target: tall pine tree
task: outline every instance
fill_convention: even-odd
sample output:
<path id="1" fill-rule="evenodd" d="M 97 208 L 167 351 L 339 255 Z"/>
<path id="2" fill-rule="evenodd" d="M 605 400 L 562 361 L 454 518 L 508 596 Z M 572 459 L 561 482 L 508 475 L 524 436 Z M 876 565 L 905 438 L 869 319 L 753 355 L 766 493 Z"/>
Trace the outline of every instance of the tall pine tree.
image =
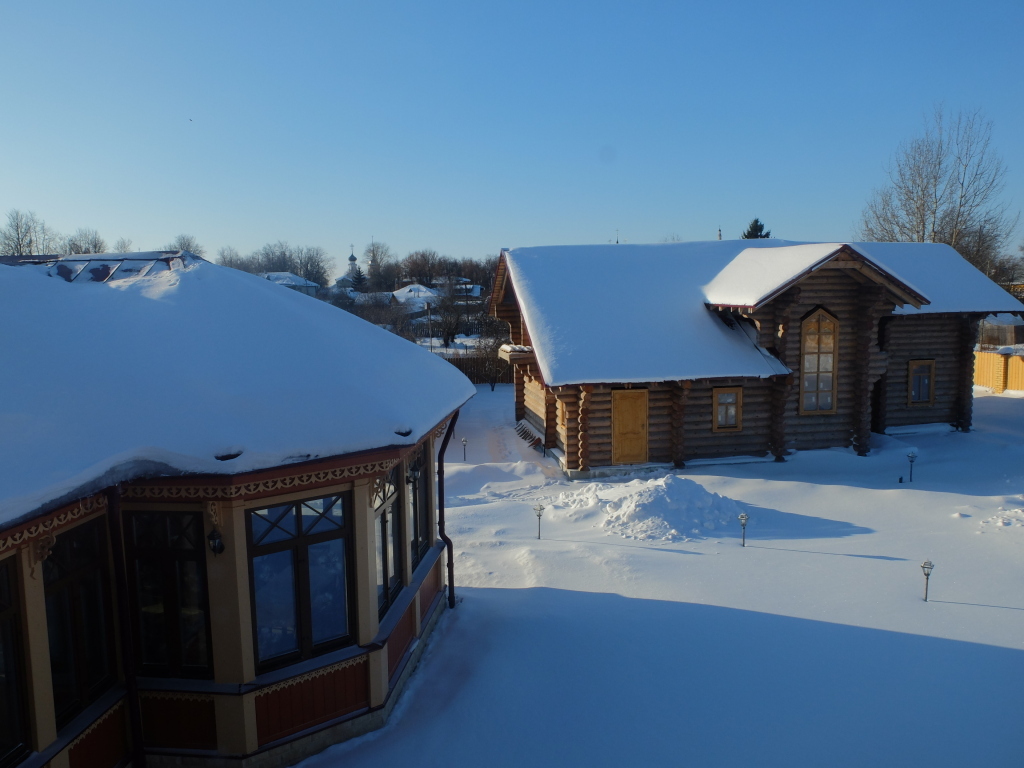
<path id="1" fill-rule="evenodd" d="M 765 230 L 765 226 L 756 216 L 750 223 L 745 231 L 740 236 L 741 239 L 766 239 L 771 237 L 771 230 Z"/>

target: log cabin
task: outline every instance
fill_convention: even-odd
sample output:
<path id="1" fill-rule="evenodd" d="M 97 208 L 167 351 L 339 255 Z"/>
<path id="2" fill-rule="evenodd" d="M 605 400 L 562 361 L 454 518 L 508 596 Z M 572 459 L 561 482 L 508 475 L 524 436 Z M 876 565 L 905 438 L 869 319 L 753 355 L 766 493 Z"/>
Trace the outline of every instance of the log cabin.
<path id="1" fill-rule="evenodd" d="M 965 432 L 971 428 L 974 351 L 980 319 L 991 312 L 1024 312 L 1024 306 L 945 245 L 906 243 L 799 243 L 768 239 L 651 245 L 564 246 L 502 250 L 488 312 L 509 324 L 511 341 L 500 354 L 514 365 L 515 414 L 521 434 L 555 455 L 569 477 L 614 473 L 629 465 L 684 466 L 687 461 L 742 456 L 772 457 L 781 462 L 794 450 L 846 447 L 867 456 L 872 434 L 910 425 L 940 423 Z"/>
<path id="2" fill-rule="evenodd" d="M 476 392 L 466 378 L 443 360 L 326 303 L 184 253 L 157 252 L 50 259 L 0 267 L 0 326 L 9 331 L 0 355 L 0 666 L 0 767 L 111 768 L 118 766 L 283 766 L 383 724 L 423 649 L 423 640 L 452 599 L 451 562 L 437 500 L 445 447 L 461 405 Z"/>

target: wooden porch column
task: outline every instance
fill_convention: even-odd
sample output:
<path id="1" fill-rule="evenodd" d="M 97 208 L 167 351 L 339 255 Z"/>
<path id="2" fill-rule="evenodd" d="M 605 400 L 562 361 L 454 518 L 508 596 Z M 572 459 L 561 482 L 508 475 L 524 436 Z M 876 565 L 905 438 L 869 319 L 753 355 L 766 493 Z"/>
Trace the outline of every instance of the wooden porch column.
<path id="1" fill-rule="evenodd" d="M 800 300 L 801 288 L 795 287 L 778 299 L 773 319 L 774 341 L 773 350 L 782 363 L 799 375 L 800 353 L 800 321 L 794 315 Z M 796 377 L 791 374 L 773 377 L 770 410 L 771 414 L 769 448 L 776 462 L 784 462 L 787 451 L 787 415 Z M 797 397 L 799 397 L 799 387 L 797 387 Z M 795 328 L 795 334 L 790 331 Z"/>
<path id="2" fill-rule="evenodd" d="M 525 382 L 523 368 L 518 364 L 514 364 L 513 369 L 515 413 L 515 419 L 517 422 L 522 421 L 525 417 Z"/>
<path id="3" fill-rule="evenodd" d="M 887 353 L 881 351 L 878 345 L 878 323 L 885 307 L 885 290 L 882 286 L 864 285 L 858 292 L 858 314 L 855 351 L 857 363 L 855 381 L 853 432 L 853 446 L 859 456 L 865 456 L 869 453 L 872 421 L 872 391 L 874 384 L 884 372 Z"/>
<path id="4" fill-rule="evenodd" d="M 40 751 L 56 740 L 57 735 L 50 662 L 44 586 L 41 561 L 36 562 L 35 554 L 41 541 L 34 540 L 16 552 L 20 590 L 19 600 L 24 616 L 23 646 L 25 650 L 28 715 L 31 725 L 31 746 L 34 751 Z"/>

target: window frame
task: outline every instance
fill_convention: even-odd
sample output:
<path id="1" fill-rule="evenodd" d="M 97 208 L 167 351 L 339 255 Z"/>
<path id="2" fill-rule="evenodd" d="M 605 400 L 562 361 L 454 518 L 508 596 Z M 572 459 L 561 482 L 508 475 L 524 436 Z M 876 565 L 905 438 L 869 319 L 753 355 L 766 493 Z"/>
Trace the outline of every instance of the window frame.
<path id="1" fill-rule="evenodd" d="M 736 433 L 742 431 L 743 391 L 743 387 L 714 387 L 712 391 L 712 431 L 718 433 Z M 736 394 L 736 426 L 720 425 L 718 418 L 718 410 L 721 405 L 718 400 L 719 396 L 727 394 Z"/>
<path id="2" fill-rule="evenodd" d="M 11 622 L 9 662 L 12 670 L 13 690 L 8 691 L 9 698 L 5 704 L 21 718 L 14 731 L 14 735 L 19 741 L 11 745 L 7 752 L 0 754 L 0 767 L 8 768 L 17 764 L 31 751 L 31 725 L 28 713 L 28 684 L 26 672 L 27 668 L 22 637 L 24 619 L 17 553 L 0 560 L 0 572 L 7 572 L 7 585 L 10 595 L 10 603 L 5 607 L 0 603 L 0 642 L 4 642 L 4 623 Z M 6 680 L 7 671 L 0 669 Z"/>
<path id="3" fill-rule="evenodd" d="M 129 610 L 137 674 L 148 677 L 199 679 L 212 679 L 214 675 L 211 619 L 206 554 L 204 512 L 197 510 L 124 510 L 124 537 L 129 580 Z M 161 586 L 165 597 L 165 631 L 170 639 L 168 643 L 168 664 L 144 664 L 142 650 L 142 609 L 138 589 L 138 561 L 144 557 L 161 559 Z M 178 563 L 183 561 L 198 562 L 202 585 L 201 594 L 205 604 L 205 628 L 208 662 L 205 668 L 183 666 L 181 642 L 181 598 L 175 576 Z M 199 540 L 194 551 L 175 549 L 169 546 L 164 549 L 137 546 L 134 525 L 136 518 L 142 515 L 157 515 L 168 518 L 173 515 L 190 515 L 198 518 Z"/>
<path id="4" fill-rule="evenodd" d="M 245 508 L 246 543 L 249 579 L 253 657 L 257 672 L 262 673 L 304 661 L 356 643 L 358 635 L 357 622 L 358 618 L 355 564 L 354 517 L 355 513 L 354 492 L 350 489 L 284 501 L 263 500 L 263 505 Z M 259 650 L 259 619 L 257 611 L 254 560 L 259 556 L 277 553 L 283 551 L 293 551 L 292 570 L 296 617 L 297 650 L 261 660 Z M 347 635 L 315 644 L 312 638 L 312 609 L 311 604 L 308 550 L 310 546 L 339 539 L 344 541 L 346 592 L 346 621 Z M 265 544 L 254 544 L 252 520 L 254 512 L 280 506 L 291 506 L 294 512 L 303 504 L 333 497 L 343 498 L 343 524 L 336 529 L 310 534 L 301 531 L 301 514 L 297 523 L 297 532 L 294 537 Z"/>
<path id="5" fill-rule="evenodd" d="M 935 359 L 914 359 L 908 361 L 907 400 L 908 407 L 914 408 L 935 406 Z M 925 365 L 929 367 L 928 382 L 929 398 L 926 400 L 913 400 L 914 376 L 914 367 Z"/>
<path id="6" fill-rule="evenodd" d="M 58 730 L 69 724 L 73 719 L 114 686 L 118 679 L 118 671 L 109 560 L 109 544 L 105 517 L 100 517 L 72 527 L 58 534 L 47 558 L 43 563 L 44 599 L 47 610 L 48 640 L 51 632 L 57 631 L 50 620 L 49 601 L 54 594 L 69 591 L 70 631 L 69 645 L 75 670 L 76 701 L 62 711 L 58 711 L 56 688 L 53 692 L 54 713 Z M 98 587 L 103 600 L 102 613 L 99 619 L 105 629 L 107 643 L 105 650 L 108 668 L 108 673 L 90 686 L 87 679 L 88 651 L 85 646 L 88 634 L 83 628 L 84 621 L 82 591 L 86 578 L 92 575 L 98 576 Z M 46 572 L 64 536 L 77 535 L 93 527 L 98 545 L 96 563 L 79 567 L 50 583 L 46 583 Z M 52 672 L 53 642 L 49 646 Z"/>
<path id="7" fill-rule="evenodd" d="M 820 307 L 814 310 L 801 321 L 799 342 L 800 346 L 799 399 L 798 406 L 800 415 L 836 415 L 838 411 L 838 393 L 840 331 L 841 325 L 836 317 L 826 310 Z M 833 335 L 832 366 L 831 409 L 805 409 L 805 395 L 809 392 L 805 388 L 807 374 L 805 360 L 812 355 L 816 357 L 823 353 L 819 351 L 811 353 L 805 352 L 807 329 L 811 322 L 820 324 L 823 318 L 834 325 Z M 829 390 L 814 389 L 815 395 Z M 821 372 L 816 360 L 816 367 L 815 376 Z M 816 329 L 815 334 L 820 335 Z"/>
<path id="8" fill-rule="evenodd" d="M 400 465 L 396 465 L 391 470 L 375 479 L 371 488 L 371 500 L 373 504 L 374 520 L 374 543 L 375 565 L 379 556 L 385 582 L 394 577 L 394 584 L 385 583 L 383 598 L 378 593 L 378 617 L 383 618 L 394 603 L 405 586 L 403 571 L 405 545 L 406 540 L 402 500 Z M 394 527 L 392 534 L 394 545 L 395 563 L 390 562 L 388 542 L 389 526 L 387 520 L 389 511 Z M 380 544 L 378 548 L 378 536 Z"/>

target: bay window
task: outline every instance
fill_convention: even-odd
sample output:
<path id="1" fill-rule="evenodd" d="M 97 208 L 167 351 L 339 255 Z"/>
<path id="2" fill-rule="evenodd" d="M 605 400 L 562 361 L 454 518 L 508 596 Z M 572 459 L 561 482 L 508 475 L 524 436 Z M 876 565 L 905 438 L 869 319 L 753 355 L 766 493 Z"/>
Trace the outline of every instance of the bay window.
<path id="1" fill-rule="evenodd" d="M 209 615 L 205 564 L 206 550 L 201 512 L 129 512 L 126 516 L 128 531 L 126 537 L 132 598 L 133 628 L 139 673 L 152 676 L 211 677 L 212 671 Z"/>
<path id="2" fill-rule="evenodd" d="M 105 520 L 99 519 L 75 527 L 57 536 L 49 556 L 42 564 L 53 691 L 57 727 L 61 728 L 111 687 L 115 680 L 113 657 L 112 622 L 109 589 Z"/>
<path id="3" fill-rule="evenodd" d="M 397 466 L 388 473 L 376 479 L 372 488 L 371 499 L 374 510 L 374 527 L 375 537 L 377 593 L 379 614 L 383 616 L 402 589 L 401 560 L 403 536 L 399 527 L 400 513 L 400 499 L 398 484 L 399 467 Z"/>
<path id="4" fill-rule="evenodd" d="M 263 670 L 312 657 L 351 643 L 354 636 L 354 581 L 352 573 L 352 493 L 347 493 L 248 510 L 247 515 L 255 648 L 258 667 Z"/>
<path id="5" fill-rule="evenodd" d="M 0 561 L 0 767 L 12 766 L 23 758 L 29 751 L 29 734 L 25 698 L 24 665 L 21 646 L 21 618 L 16 575 L 17 556 Z"/>
<path id="6" fill-rule="evenodd" d="M 411 455 L 408 461 L 409 470 L 407 479 L 409 483 L 412 508 L 413 529 L 412 534 L 412 567 L 416 567 L 432 545 L 432 528 L 433 520 L 430 489 L 429 464 L 426 443 L 424 443 Z"/>

